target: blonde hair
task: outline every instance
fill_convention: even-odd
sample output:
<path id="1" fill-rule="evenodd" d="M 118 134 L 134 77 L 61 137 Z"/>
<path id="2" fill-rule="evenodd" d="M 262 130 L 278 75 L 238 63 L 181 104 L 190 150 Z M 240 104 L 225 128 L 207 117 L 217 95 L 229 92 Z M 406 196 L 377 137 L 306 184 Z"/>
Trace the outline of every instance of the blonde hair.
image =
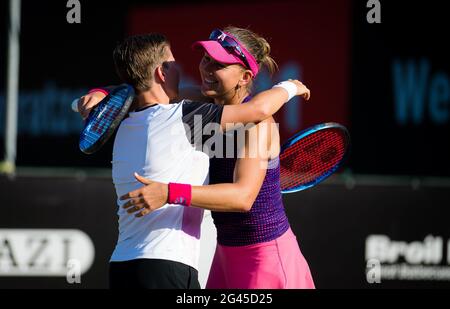
<path id="1" fill-rule="evenodd" d="M 259 67 L 259 69 L 266 68 L 271 75 L 277 71 L 278 71 L 278 66 L 274 59 L 270 56 L 271 49 L 270 45 L 266 39 L 259 35 L 248 29 L 240 28 L 232 26 L 228 26 L 223 30 L 236 38 L 240 43 L 244 45 L 247 50 L 251 53 L 256 60 Z"/>

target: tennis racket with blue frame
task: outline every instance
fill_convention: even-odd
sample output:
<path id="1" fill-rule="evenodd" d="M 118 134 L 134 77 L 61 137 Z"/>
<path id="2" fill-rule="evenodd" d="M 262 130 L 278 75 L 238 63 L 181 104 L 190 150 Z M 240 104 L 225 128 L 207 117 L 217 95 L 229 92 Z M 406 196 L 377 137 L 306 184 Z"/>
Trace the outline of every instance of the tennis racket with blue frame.
<path id="1" fill-rule="evenodd" d="M 291 193 L 301 191 L 312 187 L 323 181 L 339 169 L 347 158 L 350 146 L 350 136 L 348 130 L 342 125 L 335 123 L 324 123 L 312 127 L 302 131 L 293 136 L 281 147 L 280 158 L 280 176 L 282 193 Z"/>
<path id="2" fill-rule="evenodd" d="M 134 91 L 132 86 L 125 84 L 123 84 L 112 89 L 110 92 L 89 115 L 85 123 L 85 125 L 80 135 L 79 142 L 79 147 L 81 151 L 87 154 L 92 154 L 99 150 L 107 141 L 112 135 L 117 127 L 125 116 L 126 116 L 134 98 Z"/>

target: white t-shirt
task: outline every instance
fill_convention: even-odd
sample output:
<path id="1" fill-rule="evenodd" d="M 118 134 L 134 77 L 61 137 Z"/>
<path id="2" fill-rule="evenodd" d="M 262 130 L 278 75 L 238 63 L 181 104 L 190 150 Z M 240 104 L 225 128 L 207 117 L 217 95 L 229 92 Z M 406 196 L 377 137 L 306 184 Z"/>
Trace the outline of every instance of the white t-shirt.
<path id="1" fill-rule="evenodd" d="M 209 123 L 220 123 L 223 107 L 218 105 L 201 103 L 184 100 L 178 104 L 156 105 L 148 107 L 143 110 L 131 113 L 120 125 L 114 143 L 112 166 L 112 176 L 118 198 L 127 193 L 144 186 L 134 178 L 134 171 L 148 179 L 164 183 L 175 182 L 196 185 L 202 185 L 208 183 L 209 156 L 196 148 L 202 145 L 194 145 L 194 135 L 199 133 L 198 114 L 202 116 L 201 130 Z M 126 261 L 136 259 L 162 259 L 180 262 L 198 269 L 200 228 L 204 212 L 198 208 L 169 204 L 141 218 L 137 218 L 132 214 L 128 214 L 122 207 L 125 202 L 118 199 L 119 234 L 117 244 L 110 261 Z M 194 131 L 194 117 L 195 121 L 196 133 Z M 201 144 L 205 142 L 201 139 Z"/>

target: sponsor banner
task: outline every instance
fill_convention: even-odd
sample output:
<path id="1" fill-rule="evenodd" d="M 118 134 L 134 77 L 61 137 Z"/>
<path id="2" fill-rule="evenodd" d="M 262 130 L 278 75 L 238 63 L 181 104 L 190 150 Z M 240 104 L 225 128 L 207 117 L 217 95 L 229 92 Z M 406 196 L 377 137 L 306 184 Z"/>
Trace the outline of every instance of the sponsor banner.
<path id="1" fill-rule="evenodd" d="M 91 267 L 95 257 L 95 250 L 91 239 L 87 234 L 79 230 L 63 230 L 57 229 L 53 230 L 37 229 L 0 229 L 0 254 L 2 258 L 0 260 L 0 276 L 28 276 L 51 277 L 66 277 L 73 266 L 75 272 L 80 276 L 88 271 Z"/>
<path id="2" fill-rule="evenodd" d="M 79 177 L 60 177 L 44 178 L 36 177 L 0 178 L 0 204 L 2 211 L 0 218 L 0 288 L 96 288 L 107 287 L 108 279 L 108 262 L 117 238 L 116 223 L 116 201 L 114 189 L 110 179 L 92 178 L 88 180 L 81 173 Z"/>
<path id="3" fill-rule="evenodd" d="M 438 236 L 428 235 L 422 240 L 409 242 L 390 239 L 387 235 L 369 235 L 366 240 L 367 279 L 369 283 L 380 283 L 385 280 L 429 281 L 445 281 L 450 282 L 450 240 L 444 241 L 443 237 Z"/>
<path id="4" fill-rule="evenodd" d="M 448 28 L 446 10 L 439 8 L 442 2 L 432 0 L 425 5 L 419 5 L 397 1 L 381 1 L 382 24 L 368 24 L 364 18 L 355 18 L 364 15 L 367 9 L 363 1 L 355 1 L 354 16 L 352 59 L 352 94 L 351 117 L 353 146 L 352 167 L 356 173 L 450 176 L 450 143 L 448 142 L 450 134 L 450 64 L 448 60 L 449 46 L 440 37 L 441 30 Z M 417 32 L 429 33 L 418 45 L 416 37 Z"/>
<path id="5" fill-rule="evenodd" d="M 297 236 L 301 249 L 309 264 L 318 288 L 450 288 L 450 227 L 447 219 L 450 214 L 450 184 L 435 180 L 432 184 L 425 184 L 418 181 L 392 181 L 396 178 L 384 177 L 373 181 L 351 180 L 343 184 L 325 184 L 297 194 L 288 194 L 283 196 L 290 222 Z"/>
<path id="6" fill-rule="evenodd" d="M 288 217 L 301 249 L 310 266 L 317 288 L 450 288 L 450 228 L 448 224 L 450 197 L 450 185 L 439 182 L 429 185 L 418 182 L 394 182 L 384 179 L 369 183 L 356 179 L 356 182 L 338 183 L 331 179 L 326 183 L 305 191 L 283 196 Z M 60 178 L 20 177 L 13 180 L 0 177 L 0 204 L 2 208 L 0 219 L 0 287 L 33 288 L 106 288 L 108 280 L 108 262 L 117 238 L 116 197 L 110 178 Z M 202 239 L 201 265 L 199 275 L 203 286 L 206 281 L 215 246 L 215 229 L 207 212 Z"/>

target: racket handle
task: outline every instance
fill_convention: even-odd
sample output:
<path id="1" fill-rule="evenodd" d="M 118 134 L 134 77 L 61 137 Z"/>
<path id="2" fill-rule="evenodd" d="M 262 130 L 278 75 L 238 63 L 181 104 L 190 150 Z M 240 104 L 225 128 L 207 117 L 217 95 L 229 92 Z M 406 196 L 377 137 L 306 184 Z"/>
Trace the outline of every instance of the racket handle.
<path id="1" fill-rule="evenodd" d="M 74 112 L 79 112 L 78 105 L 78 103 L 79 99 L 76 99 L 72 102 L 71 107 Z"/>

